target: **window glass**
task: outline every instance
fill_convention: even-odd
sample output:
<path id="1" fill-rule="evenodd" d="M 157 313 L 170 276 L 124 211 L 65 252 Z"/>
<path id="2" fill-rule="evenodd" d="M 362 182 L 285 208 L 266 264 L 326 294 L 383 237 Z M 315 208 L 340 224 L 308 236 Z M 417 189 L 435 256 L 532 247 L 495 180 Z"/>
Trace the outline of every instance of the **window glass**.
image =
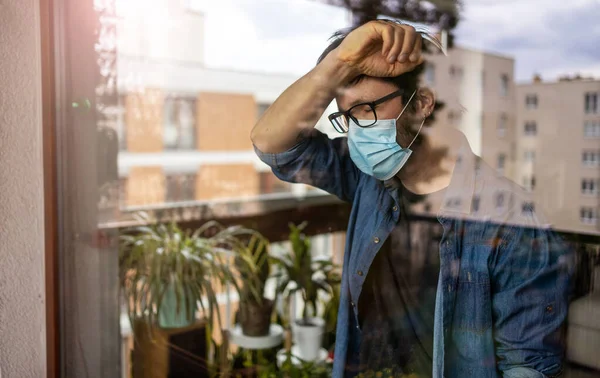
<path id="1" fill-rule="evenodd" d="M 334 371 L 333 360 L 346 356 L 378 365 L 361 376 L 397 376 L 378 361 L 427 378 L 435 366 L 489 376 L 518 374 L 517 370 L 545 376 L 574 375 L 584 366 L 599 367 L 585 349 L 595 325 L 577 335 L 570 322 L 594 318 L 586 306 L 572 302 L 592 298 L 592 279 L 598 262 L 598 222 L 600 103 L 592 44 L 598 9 L 588 0 L 574 7 L 526 0 L 518 2 L 460 1 L 217 0 L 54 0 L 57 6 L 55 41 L 56 71 L 58 171 L 60 229 L 61 359 L 74 362 L 70 377 L 179 377 L 192 376 L 327 377 L 353 375 L 354 371 Z M 357 52 L 353 44 L 334 39 L 368 21 L 380 27 L 415 29 L 422 43 L 424 65 L 381 60 L 382 41 Z M 448 328 L 455 351 L 440 350 L 438 311 L 450 311 Z M 367 50 L 386 70 L 371 75 L 363 66 L 344 61 Z M 361 335 L 355 357 L 341 344 L 355 337 L 357 327 Z M 446 310 L 439 298 L 452 298 L 454 304 Z M 581 72 L 583 76 L 555 76 L 562 71 Z M 590 31 L 582 41 L 572 30 Z"/>

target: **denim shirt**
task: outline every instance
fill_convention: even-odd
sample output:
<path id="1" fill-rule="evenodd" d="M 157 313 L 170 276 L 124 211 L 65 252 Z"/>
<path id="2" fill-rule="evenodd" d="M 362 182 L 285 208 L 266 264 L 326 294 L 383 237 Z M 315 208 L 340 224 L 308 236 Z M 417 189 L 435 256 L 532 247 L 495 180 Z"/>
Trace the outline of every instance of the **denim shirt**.
<path id="1" fill-rule="evenodd" d="M 437 218 L 445 230 L 439 246 L 440 270 L 435 309 L 433 367 L 432 377 L 552 377 L 561 375 L 564 351 L 563 324 L 567 315 L 570 280 L 572 273 L 572 255 L 566 243 L 542 223 L 537 213 L 523 204 L 531 201 L 526 192 L 507 179 L 496 176 L 494 171 L 473 154 L 465 141 Z M 324 190 L 352 204 L 347 233 L 334 356 L 333 377 L 343 377 L 346 362 L 356 357 L 360 340 L 357 307 L 363 284 L 375 256 L 399 220 L 399 190 L 363 173 L 355 166 L 349 155 L 346 138 L 331 139 L 315 129 L 312 135 L 284 153 L 270 154 L 255 150 L 260 159 L 271 167 L 275 175 L 283 181 L 308 184 Z"/>

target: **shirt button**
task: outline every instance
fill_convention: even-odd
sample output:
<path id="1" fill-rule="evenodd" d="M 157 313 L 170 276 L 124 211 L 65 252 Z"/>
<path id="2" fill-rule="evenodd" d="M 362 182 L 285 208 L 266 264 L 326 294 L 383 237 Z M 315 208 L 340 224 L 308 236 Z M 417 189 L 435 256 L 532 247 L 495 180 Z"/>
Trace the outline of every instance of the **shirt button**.
<path id="1" fill-rule="evenodd" d="M 350 302 L 351 306 L 354 307 L 355 307 L 355 303 L 354 302 Z"/>
<path id="2" fill-rule="evenodd" d="M 398 208 L 395 204 L 392 209 L 395 213 L 398 209 Z"/>
<path id="3" fill-rule="evenodd" d="M 380 240 L 378 237 L 374 237 L 373 240 L 374 243 L 377 244 L 381 241 Z"/>
<path id="4" fill-rule="evenodd" d="M 363 276 L 363 271 L 359 270 L 358 272 L 357 270 L 357 274 L 360 276 Z"/>

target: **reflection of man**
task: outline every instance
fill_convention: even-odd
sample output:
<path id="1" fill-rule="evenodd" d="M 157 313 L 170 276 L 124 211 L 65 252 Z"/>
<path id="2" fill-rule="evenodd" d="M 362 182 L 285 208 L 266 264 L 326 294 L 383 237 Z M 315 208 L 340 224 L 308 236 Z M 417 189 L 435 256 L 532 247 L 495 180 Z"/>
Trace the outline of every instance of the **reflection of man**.
<path id="1" fill-rule="evenodd" d="M 316 67 L 286 90 L 257 123 L 251 135 L 258 154 L 282 180 L 309 184 L 323 189 L 353 204 L 348 227 L 334 364 L 334 377 L 352 376 L 362 372 L 388 370 L 399 376 L 413 374 L 422 377 L 551 377 L 561 373 L 563 353 L 561 327 L 566 315 L 569 272 L 564 245 L 547 229 L 537 227 L 540 222 L 527 201 L 527 196 L 506 179 L 498 177 L 471 152 L 462 133 L 447 127 L 423 127 L 435 108 L 433 91 L 418 85 L 418 75 L 422 69 L 421 36 L 410 26 L 375 20 L 348 33 L 338 33 Z M 312 128 L 323 110 L 335 97 L 340 111 L 329 116 L 335 129 L 349 136 L 332 140 Z M 436 203 L 437 221 L 416 225 L 409 206 L 414 200 Z M 496 207 L 496 197 L 506 198 L 504 206 Z"/>

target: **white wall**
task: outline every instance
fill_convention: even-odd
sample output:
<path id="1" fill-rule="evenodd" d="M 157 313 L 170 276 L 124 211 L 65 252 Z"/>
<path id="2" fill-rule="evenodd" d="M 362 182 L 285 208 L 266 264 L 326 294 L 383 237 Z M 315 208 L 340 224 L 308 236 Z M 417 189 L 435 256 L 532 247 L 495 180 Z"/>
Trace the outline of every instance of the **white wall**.
<path id="1" fill-rule="evenodd" d="M 41 82 L 39 26 L 39 4 L 37 0 L 8 0 L 0 2 L 0 106 L 0 365 L 3 378 L 40 378 L 46 375 L 44 267 L 43 194 L 41 106 Z"/>

